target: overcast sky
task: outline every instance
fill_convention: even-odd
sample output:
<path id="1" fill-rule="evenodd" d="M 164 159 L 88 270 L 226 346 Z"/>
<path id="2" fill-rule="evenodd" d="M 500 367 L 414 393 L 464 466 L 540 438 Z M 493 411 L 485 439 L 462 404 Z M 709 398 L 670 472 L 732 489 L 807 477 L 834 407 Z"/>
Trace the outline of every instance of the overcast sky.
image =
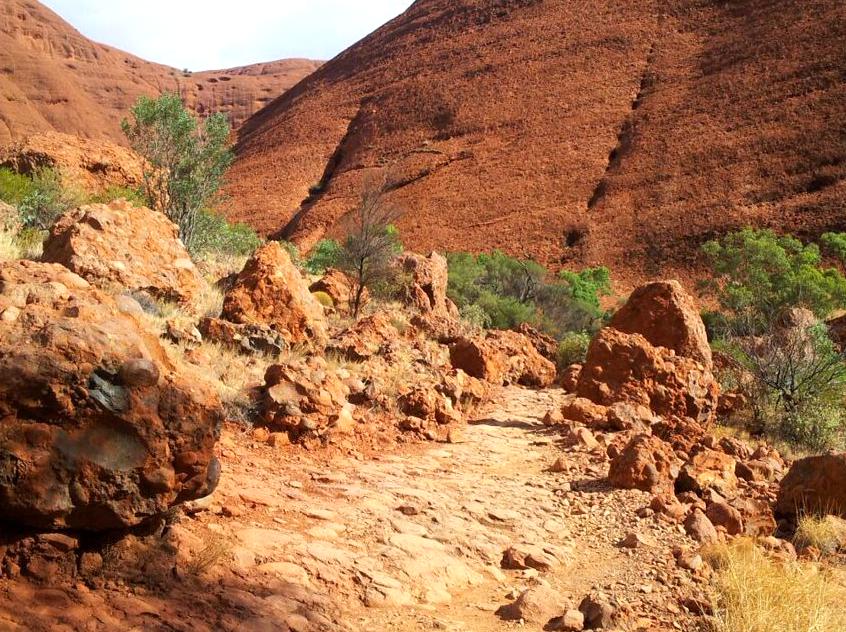
<path id="1" fill-rule="evenodd" d="M 226 68 L 291 57 L 328 60 L 412 5 L 412 0 L 40 0 L 90 39 L 119 48 L 148 60 L 194 71 Z"/>

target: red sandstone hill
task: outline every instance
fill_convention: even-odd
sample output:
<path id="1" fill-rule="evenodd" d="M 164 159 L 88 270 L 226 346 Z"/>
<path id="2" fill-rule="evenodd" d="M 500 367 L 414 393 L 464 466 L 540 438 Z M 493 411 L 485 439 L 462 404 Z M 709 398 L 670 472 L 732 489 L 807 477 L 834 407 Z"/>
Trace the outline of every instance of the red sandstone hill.
<path id="1" fill-rule="evenodd" d="M 308 247 L 327 232 L 338 235 L 367 175 L 388 165 L 397 181 L 392 197 L 408 211 L 400 223 L 405 243 L 415 249 L 503 249 L 517 255 L 531 255 L 553 266 L 607 265 L 629 279 L 665 272 L 686 272 L 694 265 L 698 244 L 721 232 L 750 223 L 810 235 L 829 229 L 846 229 L 846 4 L 841 0 L 643 0 L 417 0 L 409 10 L 327 64 L 251 118 L 241 129 L 237 163 L 231 176 L 232 214 L 270 233 L 278 232 Z"/>
<path id="2" fill-rule="evenodd" d="M 189 105 L 200 113 L 211 111 L 228 113 L 234 126 L 240 125 L 244 120 L 319 66 L 319 62 L 297 59 L 279 61 L 226 70 L 190 73 L 145 61 L 121 51 L 89 40 L 50 10 L 35 0 L 1 0 L 0 5 L 0 146 L 33 134 L 56 131 L 98 140 L 124 141 L 119 124 L 139 95 L 154 95 L 165 90 L 178 91 Z"/>

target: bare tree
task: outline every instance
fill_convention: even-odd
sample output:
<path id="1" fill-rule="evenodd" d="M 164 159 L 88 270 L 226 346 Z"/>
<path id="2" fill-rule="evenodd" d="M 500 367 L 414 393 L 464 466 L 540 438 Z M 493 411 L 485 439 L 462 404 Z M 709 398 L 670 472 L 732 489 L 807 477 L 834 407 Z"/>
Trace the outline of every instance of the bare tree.
<path id="1" fill-rule="evenodd" d="M 389 279 L 392 273 L 391 260 L 402 249 L 394 223 L 401 215 L 400 210 L 387 199 L 387 193 L 390 188 L 390 181 L 388 175 L 384 173 L 379 176 L 366 180 L 358 203 L 352 214 L 352 224 L 343 249 L 341 266 L 352 276 L 355 285 L 352 299 L 351 310 L 356 318 L 360 311 L 365 290 Z"/>

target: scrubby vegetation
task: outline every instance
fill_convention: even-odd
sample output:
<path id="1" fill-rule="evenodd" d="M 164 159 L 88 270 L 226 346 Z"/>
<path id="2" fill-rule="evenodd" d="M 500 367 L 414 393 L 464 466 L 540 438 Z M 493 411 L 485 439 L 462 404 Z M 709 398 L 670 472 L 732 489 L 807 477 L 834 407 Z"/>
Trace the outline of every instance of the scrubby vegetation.
<path id="1" fill-rule="evenodd" d="M 341 264 L 343 253 L 343 247 L 338 241 L 331 239 L 324 239 L 319 241 L 309 254 L 309 255 L 303 263 L 304 269 L 311 274 L 320 275 L 324 273 L 328 268 L 337 267 Z"/>
<path id="2" fill-rule="evenodd" d="M 842 577 L 836 576 L 834 571 L 813 564 L 794 561 L 788 562 L 770 558 L 750 540 L 742 539 L 730 544 L 717 547 L 709 552 L 708 558 L 716 570 L 713 600 L 714 611 L 713 632 L 807 632 L 811 631 L 830 632 L 846 629 L 846 611 L 843 607 L 846 591 Z"/>
<path id="3" fill-rule="evenodd" d="M 166 93 L 155 99 L 141 97 L 131 111 L 131 120 L 123 120 L 123 129 L 133 149 L 145 159 L 144 182 L 145 195 L 155 209 L 163 212 L 179 226 L 181 238 L 191 252 L 196 253 L 202 242 L 203 210 L 211 205 L 221 185 L 225 173 L 234 158 L 229 148 L 230 127 L 225 114 L 214 114 L 201 123 L 183 104 L 178 95 Z"/>
<path id="4" fill-rule="evenodd" d="M 843 355 L 830 339 L 826 325 L 819 320 L 846 306 L 846 279 L 838 269 L 823 266 L 819 246 L 804 243 L 790 236 L 778 236 L 771 231 L 746 229 L 703 247 L 713 269 L 715 279 L 705 286 L 714 292 L 723 311 L 708 317 L 715 346 L 735 359 L 736 367 L 723 375 L 727 388 L 742 392 L 749 403 L 751 429 L 795 446 L 816 451 L 843 445 L 846 423 L 843 404 L 846 399 L 846 366 Z"/>
<path id="5" fill-rule="evenodd" d="M 582 359 L 590 336 L 602 323 L 605 315 L 600 305 L 601 297 L 609 295 L 611 290 L 609 271 L 605 268 L 591 268 L 577 273 L 563 272 L 555 277 L 537 262 L 512 258 L 499 250 L 488 254 L 448 253 L 449 269 L 449 296 L 458 306 L 464 318 L 474 325 L 508 330 L 522 323 L 528 323 L 557 338 L 562 342 L 561 355 L 562 361 L 578 361 Z"/>

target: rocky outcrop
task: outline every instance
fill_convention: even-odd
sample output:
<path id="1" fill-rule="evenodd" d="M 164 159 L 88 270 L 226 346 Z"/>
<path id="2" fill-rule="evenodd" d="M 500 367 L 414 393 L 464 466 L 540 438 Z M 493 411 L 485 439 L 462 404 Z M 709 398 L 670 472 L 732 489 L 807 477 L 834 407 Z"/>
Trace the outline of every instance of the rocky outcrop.
<path id="1" fill-rule="evenodd" d="M 448 266 L 446 258 L 434 251 L 427 257 L 414 253 L 406 252 L 396 258 L 394 264 L 401 273 L 409 277 L 407 285 L 404 289 L 406 302 L 423 313 L 445 314 L 456 318 L 459 316 L 457 306 L 447 297 L 448 277 Z"/>
<path id="2" fill-rule="evenodd" d="M 547 359 L 554 363 L 557 362 L 558 348 L 558 342 L 552 337 L 545 334 L 527 323 L 520 323 L 514 330 L 528 338 L 540 354 Z"/>
<path id="3" fill-rule="evenodd" d="M 267 326 L 250 324 L 237 324 L 218 318 L 203 317 L 199 322 L 198 329 L 203 339 L 208 341 L 239 352 L 245 355 L 260 354 L 271 356 L 277 356 L 290 347 L 282 335 Z"/>
<path id="4" fill-rule="evenodd" d="M 686 292 L 678 281 L 672 280 L 647 284 L 636 289 L 622 308 L 615 313 L 608 326 L 624 333 L 641 334 L 651 345 L 673 350 L 677 355 L 693 359 L 710 369 L 712 362 L 712 357 L 705 327 L 693 298 Z"/>
<path id="5" fill-rule="evenodd" d="M 719 393 L 718 383 L 709 369 L 695 360 L 677 355 L 668 348 L 652 346 L 641 334 L 628 334 L 609 327 L 602 330 L 590 345 L 586 361 L 581 373 L 577 390 L 578 395 L 604 405 L 625 401 L 646 406 L 659 416 L 690 418 L 704 425 L 711 423 L 714 419 Z"/>
<path id="6" fill-rule="evenodd" d="M 355 283 L 347 274 L 340 270 L 332 268 L 326 270 L 324 276 L 309 287 L 310 292 L 314 294 L 320 292 L 326 294 L 332 301 L 332 307 L 341 314 L 350 314 L 354 300 L 355 288 Z M 365 287 L 362 295 L 360 308 L 366 306 L 370 300 L 370 293 Z"/>
<path id="7" fill-rule="evenodd" d="M 464 371 L 471 376 L 495 384 L 504 384 L 515 383 L 532 387 L 547 387 L 554 383 L 556 376 L 556 368 L 554 364 L 540 355 L 528 338 L 516 332 L 492 330 L 471 338 L 463 337 L 450 346 L 450 356 L 453 367 Z"/>
<path id="8" fill-rule="evenodd" d="M 121 312 L 113 299 L 61 265 L 20 261 L 0 265 L 0 502 L 5 520 L 35 528 L 100 530 L 134 526 L 180 502 L 204 496 L 215 488 L 221 470 L 213 452 L 222 417 L 218 398 L 198 377 L 176 370 L 156 338 L 146 332 L 132 316 Z"/>
<path id="9" fill-rule="evenodd" d="M 781 482 L 775 511 L 777 515 L 787 517 L 799 515 L 803 513 L 820 514 L 828 514 L 846 517 L 846 453 L 830 454 L 807 457 L 795 461 Z"/>
<path id="10" fill-rule="evenodd" d="M 610 461 L 609 482 L 616 487 L 626 489 L 638 489 L 655 493 L 672 492 L 674 482 L 679 473 L 680 463 L 668 444 L 657 438 L 646 434 L 639 434 L 632 438 L 619 455 Z"/>
<path id="11" fill-rule="evenodd" d="M 312 343 L 318 346 L 325 345 L 327 338 L 327 326 L 323 308 L 312 295 L 305 280 L 294 265 L 285 249 L 277 242 L 269 242 L 257 250 L 239 274 L 232 288 L 225 294 L 222 318 L 238 324 L 266 326 L 276 331 L 290 344 Z"/>
<path id="12" fill-rule="evenodd" d="M 61 264 L 94 284 L 104 286 L 116 285 L 129 290 L 142 290 L 160 299 L 189 305 L 196 302 L 206 283 L 194 265 L 178 234 L 178 228 L 163 214 L 122 200 L 108 204 L 95 204 L 78 208 L 60 217 L 50 231 L 44 245 L 43 261 Z"/>
<path id="13" fill-rule="evenodd" d="M 384 312 L 377 312 L 372 315 L 362 319 L 350 327 L 336 334 L 330 341 L 327 350 L 337 353 L 343 357 L 355 361 L 365 360 L 384 351 L 398 340 L 399 332 Z"/>

